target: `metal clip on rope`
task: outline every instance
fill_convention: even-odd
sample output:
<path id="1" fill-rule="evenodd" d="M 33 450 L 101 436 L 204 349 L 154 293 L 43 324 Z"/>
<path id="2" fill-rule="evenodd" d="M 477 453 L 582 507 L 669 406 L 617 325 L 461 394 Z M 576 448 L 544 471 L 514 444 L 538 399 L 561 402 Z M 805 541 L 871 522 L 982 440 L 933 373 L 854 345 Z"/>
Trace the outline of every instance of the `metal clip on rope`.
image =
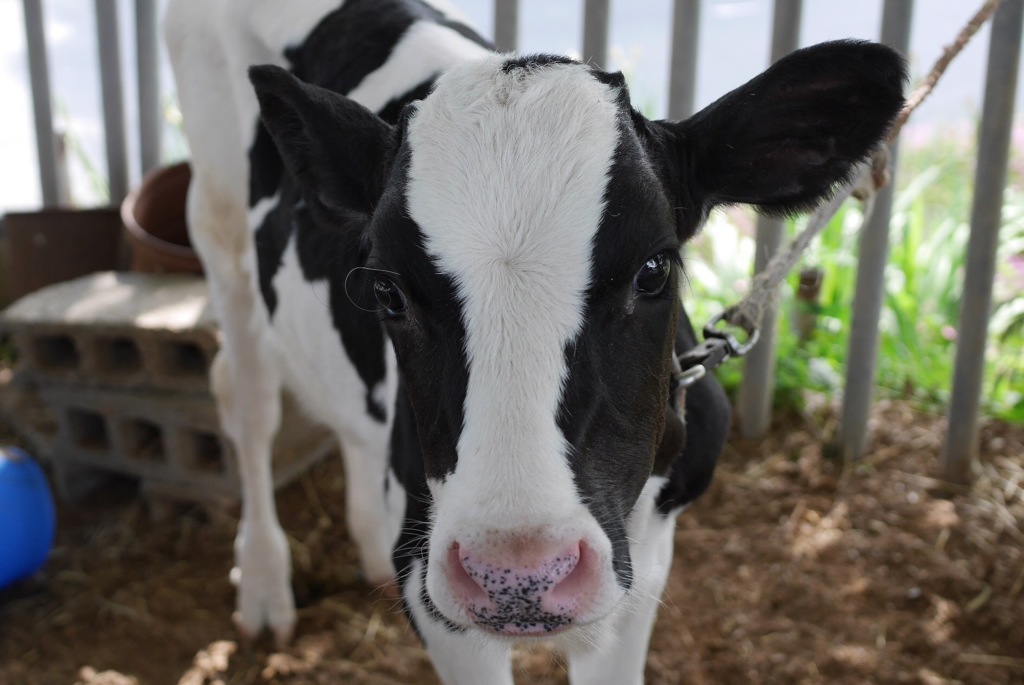
<path id="1" fill-rule="evenodd" d="M 683 389 L 692 385 L 730 358 L 743 356 L 758 342 L 760 331 L 757 326 L 738 326 L 747 332 L 747 339 L 742 343 L 726 330 L 718 328 L 719 322 L 724 321 L 728 324 L 733 307 L 715 317 L 704 326 L 703 333 L 706 340 L 682 355 L 675 357 L 674 390 Z"/>

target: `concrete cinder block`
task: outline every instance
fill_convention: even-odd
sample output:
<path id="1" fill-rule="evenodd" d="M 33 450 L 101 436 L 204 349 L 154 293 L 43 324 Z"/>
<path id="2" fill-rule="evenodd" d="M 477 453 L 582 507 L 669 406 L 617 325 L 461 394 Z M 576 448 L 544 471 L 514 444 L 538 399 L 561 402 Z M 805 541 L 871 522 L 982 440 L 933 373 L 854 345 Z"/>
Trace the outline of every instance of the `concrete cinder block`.
<path id="1" fill-rule="evenodd" d="M 94 486 L 95 477 L 106 474 L 138 478 L 145 493 L 172 499 L 223 503 L 238 499 L 240 492 L 237 457 L 230 442 L 220 432 L 215 402 L 208 394 L 96 388 L 48 383 L 38 386 L 39 397 L 55 414 L 57 429 L 47 454 L 57 474 L 59 493 L 66 498 L 76 499 Z M 282 487 L 337 447 L 334 436 L 305 417 L 289 396 L 285 395 L 283 424 L 273 447 L 273 474 L 275 487 Z"/>
<path id="2" fill-rule="evenodd" d="M 5 386 L 0 409 L 43 459 L 51 461 L 61 496 L 77 499 L 109 475 L 127 476 L 139 480 L 144 494 L 152 500 L 193 501 L 220 504 L 237 500 L 240 494 L 237 459 L 231 444 L 221 433 L 215 402 L 209 390 L 209 367 L 219 347 L 219 333 L 208 302 L 206 281 L 194 276 L 118 273 L 106 272 L 55 285 L 26 296 L 0 314 L 0 330 L 11 336 L 19 354 L 15 375 Z M 282 426 L 273 447 L 273 475 L 275 488 L 286 484 L 338 446 L 333 434 L 306 418 L 286 393 Z"/>
<path id="3" fill-rule="evenodd" d="M 0 330 L 10 335 L 18 351 L 18 373 L 50 381 L 88 385 L 204 391 L 208 388 L 208 369 L 218 347 L 218 330 L 209 305 L 205 280 L 194 276 L 103 272 L 52 286 L 24 297 L 0 314 Z"/>
<path id="4" fill-rule="evenodd" d="M 5 369 L 0 378 L 0 415 L 18 434 L 23 440 L 27 441 L 31 450 L 36 457 L 46 460 L 51 450 L 59 428 L 56 414 L 50 406 L 45 403 L 36 390 L 36 384 L 23 375 L 13 375 L 10 369 Z"/>

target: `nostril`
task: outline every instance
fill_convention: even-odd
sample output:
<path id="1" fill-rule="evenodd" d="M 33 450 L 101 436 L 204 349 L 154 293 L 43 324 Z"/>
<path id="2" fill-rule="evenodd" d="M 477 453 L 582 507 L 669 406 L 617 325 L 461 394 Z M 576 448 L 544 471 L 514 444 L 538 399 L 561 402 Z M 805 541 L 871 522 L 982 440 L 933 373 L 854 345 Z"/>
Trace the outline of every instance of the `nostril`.
<path id="1" fill-rule="evenodd" d="M 558 607 L 565 611 L 577 607 L 589 597 L 597 580 L 598 563 L 595 558 L 595 553 L 581 540 L 577 546 L 572 557 L 572 563 L 559 578 L 547 597 L 548 603 L 552 608 Z"/>
<path id="2" fill-rule="evenodd" d="M 543 565 L 542 572 L 556 588 L 572 576 L 579 564 L 581 553 L 581 543 L 577 543 L 571 547 L 566 549 Z"/>
<path id="3" fill-rule="evenodd" d="M 456 592 L 462 595 L 463 601 L 469 604 L 479 605 L 483 603 L 488 603 L 488 596 L 485 589 L 486 577 L 481 575 L 478 569 L 474 567 L 471 556 L 462 549 L 458 542 L 453 542 L 448 551 L 447 566 L 447 574 L 452 587 Z"/>

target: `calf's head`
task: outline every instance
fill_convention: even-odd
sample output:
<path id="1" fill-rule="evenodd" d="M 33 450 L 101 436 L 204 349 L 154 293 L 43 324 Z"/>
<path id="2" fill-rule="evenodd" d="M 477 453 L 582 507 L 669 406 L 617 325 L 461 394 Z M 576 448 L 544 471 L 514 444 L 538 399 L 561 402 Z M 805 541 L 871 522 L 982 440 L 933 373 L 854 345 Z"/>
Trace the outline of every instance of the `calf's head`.
<path id="1" fill-rule="evenodd" d="M 840 41 L 799 51 L 684 122 L 650 122 L 631 108 L 623 78 L 563 58 L 491 56 L 445 72 L 428 98 L 409 107 L 394 127 L 346 98 L 301 83 L 283 70 L 264 66 L 251 70 L 263 118 L 314 217 L 325 230 L 356 212 L 367 216 L 370 287 L 394 345 L 416 422 L 433 503 L 426 582 L 429 598 L 449 621 L 509 636 L 548 633 L 601 619 L 635 584 L 628 540 L 631 513 L 655 494 L 665 465 L 654 459 L 664 438 L 681 434 L 668 394 L 682 274 L 680 248 L 717 204 L 749 203 L 776 215 L 810 207 L 827 196 L 882 137 L 902 102 L 904 67 L 900 56 L 879 45 Z"/>

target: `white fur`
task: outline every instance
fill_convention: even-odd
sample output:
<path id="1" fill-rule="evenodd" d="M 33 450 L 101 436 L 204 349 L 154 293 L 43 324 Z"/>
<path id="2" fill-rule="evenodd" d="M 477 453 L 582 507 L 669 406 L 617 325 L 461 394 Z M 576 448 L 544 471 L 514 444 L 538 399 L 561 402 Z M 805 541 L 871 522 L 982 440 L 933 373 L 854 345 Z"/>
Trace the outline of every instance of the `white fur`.
<path id="1" fill-rule="evenodd" d="M 605 592 L 593 609 L 598 614 L 621 595 L 612 571 L 610 543 L 577 494 L 568 460 L 568 446 L 555 420 L 567 371 L 563 352 L 580 330 L 590 273 L 592 243 L 601 221 L 608 175 L 618 136 L 616 94 L 578 65 L 554 65 L 531 72 L 501 70 L 507 56 L 494 55 L 453 69 L 440 78 L 432 96 L 422 103 L 408 125 L 411 154 L 408 190 L 409 212 L 424 234 L 426 249 L 441 271 L 453 277 L 463 309 L 469 374 L 456 469 L 443 483 L 431 482 L 436 514 L 427 581 L 429 592 L 443 613 L 455 619 L 460 613 L 440 570 L 452 541 L 471 546 L 483 544 L 497 532 L 543 531 L 570 544 L 582 539 L 602 558 Z"/>

